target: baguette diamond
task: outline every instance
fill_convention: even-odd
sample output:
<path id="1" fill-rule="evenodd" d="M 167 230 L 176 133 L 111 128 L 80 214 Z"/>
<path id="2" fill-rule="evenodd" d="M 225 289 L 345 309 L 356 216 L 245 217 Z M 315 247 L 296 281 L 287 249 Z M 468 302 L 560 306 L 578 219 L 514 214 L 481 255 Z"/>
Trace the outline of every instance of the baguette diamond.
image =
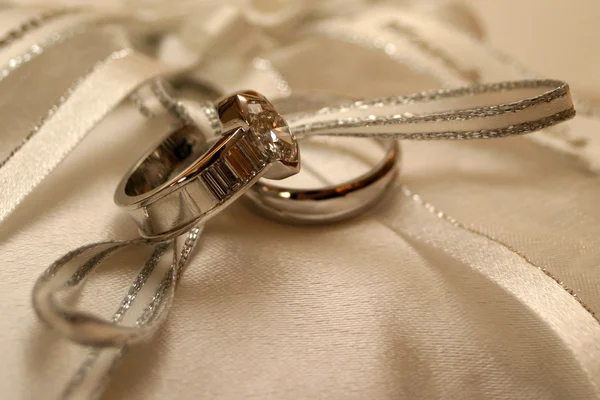
<path id="1" fill-rule="evenodd" d="M 246 183 L 256 176 L 268 163 L 268 156 L 257 149 L 256 137 L 250 132 L 246 132 L 226 153 L 224 159 L 212 165 L 203 172 L 202 178 L 216 200 L 221 201 L 227 198 L 241 185 Z"/>

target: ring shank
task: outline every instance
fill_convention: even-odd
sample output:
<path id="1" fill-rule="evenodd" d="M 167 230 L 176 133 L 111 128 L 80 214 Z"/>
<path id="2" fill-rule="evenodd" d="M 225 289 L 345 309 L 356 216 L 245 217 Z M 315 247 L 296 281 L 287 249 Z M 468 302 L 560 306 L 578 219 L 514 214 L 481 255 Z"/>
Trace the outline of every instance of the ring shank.
<path id="1" fill-rule="evenodd" d="M 180 128 L 175 130 L 169 137 L 160 143 L 156 149 L 151 152 L 132 173 L 126 182 L 124 191 L 127 196 L 138 196 L 146 194 L 166 183 L 175 176 L 181 173 L 192 164 L 194 160 L 205 154 L 209 149 L 207 146 L 207 141 L 203 134 L 190 125 L 185 125 Z"/>

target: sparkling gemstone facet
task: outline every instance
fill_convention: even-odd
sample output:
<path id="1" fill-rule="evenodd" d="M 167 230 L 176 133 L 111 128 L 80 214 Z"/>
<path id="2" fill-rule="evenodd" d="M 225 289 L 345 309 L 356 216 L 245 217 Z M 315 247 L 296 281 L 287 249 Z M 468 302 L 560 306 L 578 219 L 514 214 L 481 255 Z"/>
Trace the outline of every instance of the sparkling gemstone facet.
<path id="1" fill-rule="evenodd" d="M 248 108 L 250 112 L 250 127 L 252 131 L 267 152 L 271 153 L 275 157 L 282 160 L 291 160 L 295 159 L 297 150 L 295 141 L 285 120 L 267 103 L 261 103 L 257 101 L 253 101 L 248 103 Z"/>

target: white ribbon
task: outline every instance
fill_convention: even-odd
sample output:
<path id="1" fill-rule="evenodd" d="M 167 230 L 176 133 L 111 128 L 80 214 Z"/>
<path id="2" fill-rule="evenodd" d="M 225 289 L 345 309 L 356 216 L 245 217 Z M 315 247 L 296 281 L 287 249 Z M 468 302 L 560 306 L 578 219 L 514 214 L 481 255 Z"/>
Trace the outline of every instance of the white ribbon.
<path id="1" fill-rule="evenodd" d="M 296 135 L 374 136 L 401 139 L 426 140 L 437 139 L 469 139 L 492 138 L 528 133 L 562 122 L 573 117 L 575 113 L 567 84 L 561 81 L 545 80 L 532 80 L 480 85 L 448 90 L 442 90 L 422 93 L 409 96 L 360 101 L 334 107 L 326 107 L 312 113 L 306 113 L 289 118 L 292 130 Z"/>
<path id="2" fill-rule="evenodd" d="M 293 133 L 298 136 L 316 135 L 395 138 L 404 140 L 469 139 L 485 139 L 524 134 L 540 130 L 574 118 L 575 112 L 568 85 L 564 82 L 555 80 L 526 80 L 472 86 L 419 93 L 412 95 L 362 100 L 319 108 L 318 110 L 292 113 L 285 116 Z M 192 120 L 206 129 L 206 120 L 210 121 L 212 132 L 219 135 L 220 127 L 216 120 L 216 112 L 213 106 L 205 102 L 188 104 L 189 108 L 172 94 L 165 90 L 162 84 L 156 83 L 160 90 L 154 90 L 160 101 L 172 115 L 184 124 Z M 297 98 L 293 96 L 284 102 L 288 108 L 312 108 L 321 101 L 305 97 Z M 150 100 L 138 98 L 138 105 L 142 114 L 151 115 L 144 103 Z M 203 115 L 202 119 L 189 117 L 193 115 Z"/>
<path id="3" fill-rule="evenodd" d="M 358 17 L 321 22 L 310 27 L 310 31 L 380 51 L 392 59 L 417 70 L 425 72 L 446 87 L 506 80 L 531 79 L 539 79 L 539 74 L 531 71 L 509 57 L 499 52 L 461 28 L 410 10 L 399 12 L 397 8 L 385 5 L 370 8 Z M 600 119 L 592 109 L 576 98 L 574 102 L 579 112 L 577 118 L 559 128 L 546 130 L 527 137 L 535 142 L 580 159 L 594 171 L 600 170 L 600 142 L 595 135 L 587 133 L 600 130 Z"/>
<path id="4" fill-rule="evenodd" d="M 40 319 L 68 338 L 79 343 L 95 347 L 64 389 L 61 398 L 96 398 L 100 395 L 116 365 L 127 352 L 129 346 L 152 335 L 166 316 L 172 304 L 177 284 L 202 231 L 202 227 L 196 227 L 179 237 L 160 243 L 151 243 L 143 239 L 101 242 L 83 246 L 66 254 L 50 266 L 37 281 L 32 292 L 33 306 Z M 127 248 L 142 245 L 151 246 L 152 254 L 134 280 L 110 322 L 87 312 L 73 310 L 56 299 L 59 294 L 66 294 L 82 288 L 89 274 L 114 253 Z M 91 379 L 89 373 L 92 368 L 102 369 L 98 374 L 100 380 Z M 154 275 L 158 278 L 153 290 L 148 291 L 148 283 Z M 102 349 L 103 345 L 114 348 Z"/>
<path id="5" fill-rule="evenodd" d="M 0 186 L 2 190 L 0 198 L 0 224 L 45 177 L 58 165 L 91 130 L 98 123 L 132 91 L 145 81 L 170 71 L 165 65 L 123 46 L 106 54 L 101 55 L 96 64 L 80 78 L 70 84 L 45 114 L 37 117 L 38 121 L 18 140 L 5 144 L 0 154 L 7 154 L 0 162 Z M 28 46 L 23 53 L 13 54 L 2 70 L 0 81 L 11 78 L 11 73 L 23 65 L 36 62 L 37 55 L 52 50 L 53 45 L 85 31 L 84 29 L 89 23 L 97 24 L 107 17 L 99 16 L 92 18 L 87 14 L 68 16 L 68 22 L 61 21 L 60 28 L 55 26 L 49 33 L 49 37 Z M 77 54 L 63 54 L 64 62 L 69 62 L 69 57 L 77 57 Z M 14 42 L 7 51 L 20 46 L 21 42 Z M 115 31 L 115 45 L 121 39 L 121 35 Z"/>
<path id="6" fill-rule="evenodd" d="M 187 233 L 187 239 L 179 251 L 177 244 L 181 237 L 158 243 L 154 243 L 144 239 L 136 239 L 120 241 L 106 241 L 83 246 L 68 253 L 55 262 L 43 273 L 34 286 L 32 299 L 34 308 L 40 319 L 68 338 L 81 344 L 99 347 L 132 344 L 143 339 L 152 333 L 157 327 L 169 308 L 173 298 L 175 287 L 201 232 L 202 228 L 194 228 Z M 136 278 L 119 308 L 110 322 L 85 312 L 77 311 L 63 305 L 56 297 L 60 294 L 80 290 L 89 274 L 116 252 L 129 247 L 142 245 L 151 246 L 152 254 Z M 133 326 L 118 326 L 150 276 L 161 269 L 156 267 L 165 263 L 164 257 L 170 252 L 173 257 L 167 257 L 166 264 L 162 269 L 164 276 L 158 285 L 154 294 Z"/>

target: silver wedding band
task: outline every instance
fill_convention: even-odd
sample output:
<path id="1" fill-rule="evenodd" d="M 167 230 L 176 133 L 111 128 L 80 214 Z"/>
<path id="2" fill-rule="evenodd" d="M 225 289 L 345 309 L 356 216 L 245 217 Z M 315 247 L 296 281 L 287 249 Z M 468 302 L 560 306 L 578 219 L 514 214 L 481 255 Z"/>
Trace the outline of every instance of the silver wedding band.
<path id="1" fill-rule="evenodd" d="M 255 92 L 248 91 L 235 94 L 218 103 L 217 110 L 223 134 L 212 142 L 192 123 L 179 128 L 143 157 L 120 182 L 114 196 L 115 203 L 128 212 L 137 224 L 142 237 L 160 240 L 166 239 L 182 233 L 194 226 L 202 223 L 226 207 L 250 188 L 259 178 L 282 179 L 297 173 L 300 168 L 300 157 L 296 140 L 285 121 L 265 97 Z"/>
<path id="2" fill-rule="evenodd" d="M 248 204 L 264 216 L 284 223 L 303 224 L 318 224 L 338 222 L 353 217 L 366 211 L 374 205 L 383 197 L 398 175 L 401 152 L 399 142 L 395 140 L 383 139 L 363 139 L 375 141 L 385 152 L 381 160 L 367 172 L 355 178 L 339 184 L 309 189 L 299 189 L 274 185 L 263 179 L 259 180 L 245 195 Z"/>

